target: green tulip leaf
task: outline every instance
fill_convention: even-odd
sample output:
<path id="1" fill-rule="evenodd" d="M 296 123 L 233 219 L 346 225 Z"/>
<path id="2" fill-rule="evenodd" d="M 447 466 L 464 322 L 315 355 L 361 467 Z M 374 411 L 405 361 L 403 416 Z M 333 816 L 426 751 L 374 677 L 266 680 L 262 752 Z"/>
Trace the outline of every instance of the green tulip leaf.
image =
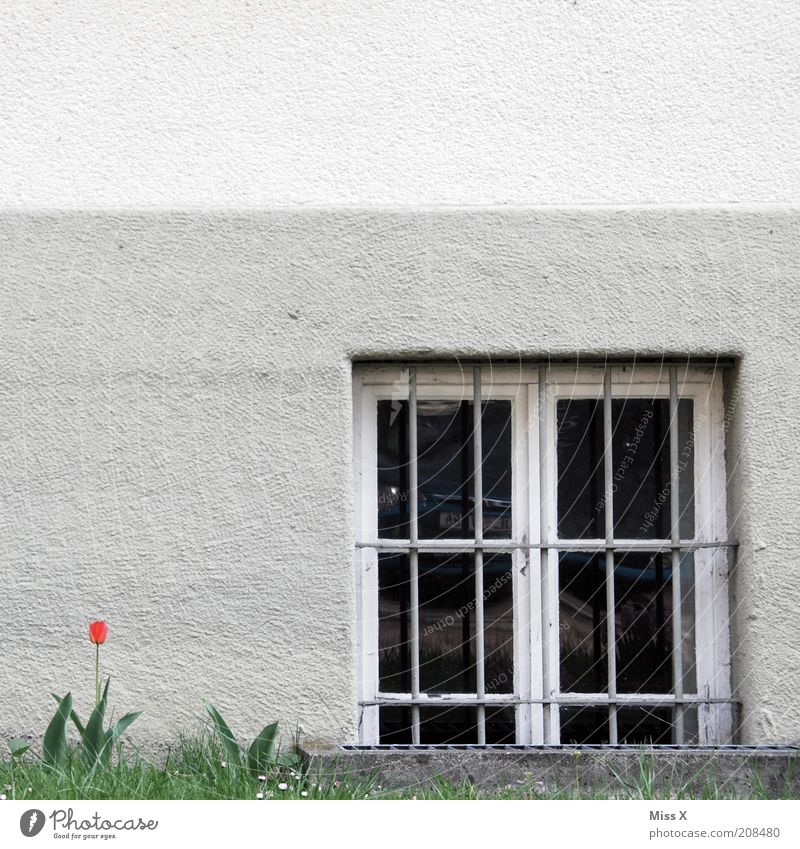
<path id="1" fill-rule="evenodd" d="M 241 766 L 241 750 L 236 740 L 227 724 L 213 705 L 207 703 L 206 708 L 213 722 L 218 735 L 221 739 L 226 756 L 228 760 L 233 766 Z"/>
<path id="2" fill-rule="evenodd" d="M 68 693 L 60 702 L 59 706 L 45 733 L 43 741 L 43 762 L 48 766 L 59 769 L 63 768 L 66 760 L 67 751 L 66 726 L 72 707 L 72 693 Z"/>
<path id="3" fill-rule="evenodd" d="M 275 761 L 277 765 L 292 769 L 299 769 L 302 763 L 298 755 L 294 753 L 278 755 Z"/>
<path id="4" fill-rule="evenodd" d="M 109 747 L 113 745 L 124 733 L 127 729 L 141 714 L 141 712 L 130 712 L 124 716 L 108 729 L 107 734 L 107 739 Z"/>
<path id="5" fill-rule="evenodd" d="M 94 766 L 105 754 L 107 739 L 104 729 L 104 720 L 106 707 L 108 684 L 106 684 L 105 690 L 101 699 L 94 709 L 87 724 L 83 737 L 83 755 L 85 760 L 90 767 Z"/>
<path id="6" fill-rule="evenodd" d="M 7 743 L 13 759 L 15 758 L 21 757 L 30 747 L 28 743 L 20 738 L 13 738 Z"/>
<path id="7" fill-rule="evenodd" d="M 256 775 L 265 771 L 269 764 L 273 763 L 275 746 L 278 733 L 278 722 L 267 725 L 253 741 L 248 751 L 248 765 L 251 771 Z"/>
<path id="8" fill-rule="evenodd" d="M 85 728 L 74 710 L 70 711 L 70 717 L 79 733 L 82 737 L 85 732 Z M 61 697 L 60 697 L 54 693 L 51 693 L 57 703 L 61 703 Z"/>

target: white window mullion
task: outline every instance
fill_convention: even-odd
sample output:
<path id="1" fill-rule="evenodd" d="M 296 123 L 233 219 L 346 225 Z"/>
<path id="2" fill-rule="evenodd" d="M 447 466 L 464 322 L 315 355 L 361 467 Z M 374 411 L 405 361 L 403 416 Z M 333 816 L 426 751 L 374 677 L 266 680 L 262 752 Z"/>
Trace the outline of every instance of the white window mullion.
<path id="1" fill-rule="evenodd" d="M 542 581 L 541 586 L 542 670 L 543 690 L 543 735 L 545 743 L 557 745 L 560 741 L 559 707 L 551 701 L 556 697 L 559 686 L 558 629 L 558 552 L 550 547 L 555 537 L 555 495 L 556 468 L 554 414 L 555 410 L 549 390 L 549 369 L 543 366 L 539 370 L 538 401 L 539 482 L 539 522 L 542 547 L 540 551 Z"/>
<path id="2" fill-rule="evenodd" d="M 543 664 L 545 647 L 543 642 L 542 591 L 543 583 L 541 549 L 535 548 L 519 553 L 526 568 L 527 600 L 525 622 L 520 622 L 519 643 L 530 647 L 526 665 L 528 679 L 522 693 L 527 692 L 534 702 L 529 706 L 530 734 L 523 742 L 544 743 L 544 708 L 541 701 L 544 697 Z M 519 412 L 524 416 L 524 431 L 527 435 L 527 453 L 524 464 L 518 460 L 518 480 L 515 491 L 527 496 L 524 502 L 520 496 L 518 513 L 527 526 L 527 538 L 523 536 L 523 540 L 537 545 L 542 543 L 540 507 L 542 492 L 540 488 L 540 465 L 542 458 L 539 435 L 539 406 L 541 394 L 539 384 L 529 384 L 525 408 Z M 521 633 L 526 621 L 529 629 L 528 633 Z"/>
<path id="3" fill-rule="evenodd" d="M 358 589 L 360 600 L 361 620 L 359 654 L 361 659 L 360 674 L 360 688 L 363 702 L 371 702 L 377 698 L 379 682 L 379 666 L 378 643 L 379 615 L 378 551 L 373 548 L 365 548 L 357 551 L 358 573 L 360 577 Z M 366 704 L 361 708 L 359 720 L 360 728 L 360 739 L 364 742 L 377 744 L 380 738 L 379 709 L 376 704 Z"/>
<path id="4" fill-rule="evenodd" d="M 698 696 L 712 699 L 731 699 L 731 661 L 729 637 L 729 559 L 735 555 L 735 550 L 725 546 L 718 548 L 706 548 L 695 551 L 695 573 L 698 578 L 695 598 L 696 610 L 696 626 L 695 631 Z M 724 462 L 725 440 L 721 376 L 716 372 L 706 393 L 695 401 L 695 443 L 696 447 L 695 492 L 698 521 L 697 534 L 700 539 L 724 542 L 727 538 L 727 516 L 725 496 L 726 475 Z M 700 742 L 709 745 L 730 743 L 733 739 L 734 727 L 733 704 L 709 703 L 699 705 Z"/>
<path id="5" fill-rule="evenodd" d="M 359 617 L 358 640 L 358 670 L 357 681 L 361 702 L 375 701 L 379 685 L 379 607 L 378 552 L 376 548 L 357 548 L 355 552 L 356 584 Z M 354 402 L 354 450 L 366 458 L 377 454 L 377 410 L 374 394 L 357 381 Z M 356 465 L 355 480 L 357 493 L 363 494 L 356 500 L 356 518 L 358 538 L 377 542 L 377 511 L 372 500 L 363 497 L 364 492 L 377 492 L 377 464 L 368 462 L 361 462 Z M 379 723 L 379 707 L 367 704 L 360 708 L 358 718 L 360 740 L 365 743 L 378 743 L 380 738 Z"/>

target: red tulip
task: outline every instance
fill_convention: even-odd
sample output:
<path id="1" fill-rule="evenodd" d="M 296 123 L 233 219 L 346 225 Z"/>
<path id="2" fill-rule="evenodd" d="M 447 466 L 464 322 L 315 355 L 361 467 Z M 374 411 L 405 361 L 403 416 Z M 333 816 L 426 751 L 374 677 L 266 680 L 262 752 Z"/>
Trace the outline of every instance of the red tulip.
<path id="1" fill-rule="evenodd" d="M 94 621 L 89 624 L 89 637 L 91 642 L 97 645 L 100 645 L 104 643 L 108 634 L 108 624 L 104 621 Z"/>
<path id="2" fill-rule="evenodd" d="M 99 649 L 100 645 L 104 643 L 108 634 L 108 625 L 104 620 L 90 622 L 89 627 L 89 636 L 90 640 L 96 647 L 96 704 L 100 703 L 100 678 Z"/>

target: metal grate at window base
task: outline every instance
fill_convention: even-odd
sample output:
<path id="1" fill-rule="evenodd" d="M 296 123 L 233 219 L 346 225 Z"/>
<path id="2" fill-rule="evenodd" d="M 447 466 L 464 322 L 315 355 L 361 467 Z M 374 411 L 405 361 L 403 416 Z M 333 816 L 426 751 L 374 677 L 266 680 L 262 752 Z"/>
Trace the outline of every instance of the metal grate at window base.
<path id="1" fill-rule="evenodd" d="M 370 745 L 344 744 L 337 747 L 342 751 L 352 753 L 383 752 L 430 752 L 445 751 L 462 752 L 466 751 L 487 752 L 548 752 L 603 751 L 637 752 L 648 751 L 666 752 L 673 751 L 706 752 L 731 752 L 745 754 L 753 753 L 800 754 L 800 746 L 788 745 L 741 745 L 729 744 L 715 745 L 669 744 L 559 744 L 420 744 L 376 744 Z"/>

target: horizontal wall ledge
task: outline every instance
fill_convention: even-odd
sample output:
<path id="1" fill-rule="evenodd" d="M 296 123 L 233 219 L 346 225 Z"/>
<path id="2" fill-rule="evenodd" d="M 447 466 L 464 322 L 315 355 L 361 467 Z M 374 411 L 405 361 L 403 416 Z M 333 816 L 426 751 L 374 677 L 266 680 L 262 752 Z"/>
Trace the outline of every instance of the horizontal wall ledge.
<path id="1" fill-rule="evenodd" d="M 487 791 L 510 787 L 530 791 L 531 796 L 575 798 L 641 798 L 638 789 L 644 775 L 649 789 L 657 798 L 701 798 L 713 788 L 715 798 L 797 798 L 800 793 L 800 747 L 789 745 L 666 746 L 584 745 L 553 746 L 531 745 L 400 745 L 308 747 L 302 750 L 303 760 L 311 775 L 324 782 L 349 777 L 362 781 L 371 777 L 383 790 L 423 788 L 445 781 L 454 785 L 469 784 Z"/>

